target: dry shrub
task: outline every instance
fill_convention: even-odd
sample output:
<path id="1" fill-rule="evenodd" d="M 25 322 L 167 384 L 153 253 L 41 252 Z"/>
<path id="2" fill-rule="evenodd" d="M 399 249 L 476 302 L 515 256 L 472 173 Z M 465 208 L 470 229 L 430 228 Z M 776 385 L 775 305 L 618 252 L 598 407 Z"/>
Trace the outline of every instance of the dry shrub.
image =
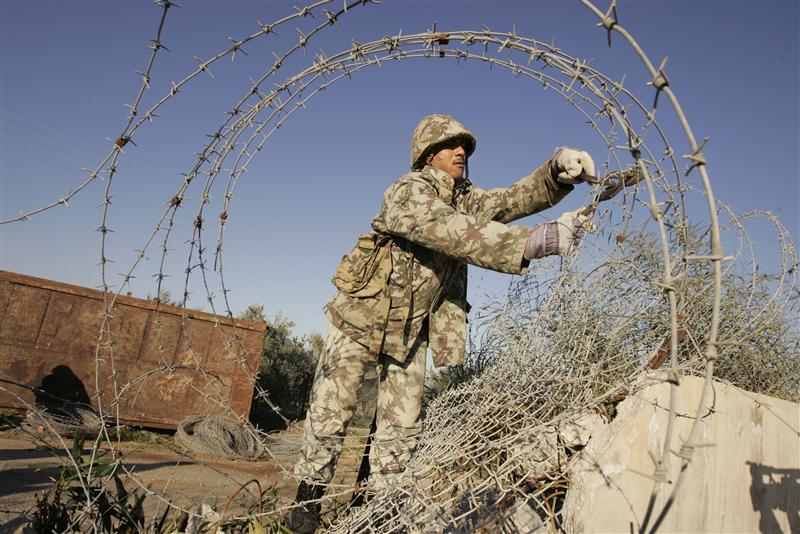
<path id="1" fill-rule="evenodd" d="M 656 364 L 670 369 L 671 314 L 663 280 L 664 263 L 659 243 L 650 233 L 630 233 L 596 264 L 575 258 L 563 263 L 558 258 L 538 263 L 528 275 L 512 284 L 506 300 L 482 311 L 482 337 L 464 365 L 450 371 L 450 386 L 428 402 L 424 429 L 417 454 L 393 490 L 380 493 L 365 507 L 337 520 L 334 531 L 392 531 L 387 525 L 452 531 L 509 528 L 520 506 L 528 507 L 555 526 L 559 524 L 560 502 L 569 483 L 567 466 L 570 455 L 582 445 L 567 443 L 562 434 L 566 424 L 591 414 L 613 417 L 615 403 L 641 385 L 642 370 Z M 800 377 L 795 280 L 796 258 L 785 232 L 780 239 L 781 254 L 775 274 L 743 273 L 744 252 L 729 262 L 723 277 L 717 378 L 755 392 L 797 400 Z M 702 249 L 705 231 L 684 228 L 671 234 L 670 254 L 675 258 L 672 289 L 676 295 L 679 339 L 676 370 L 678 375 L 701 373 L 706 365 L 704 350 L 709 331 L 713 291 L 713 272 L 708 261 L 682 261 Z"/>

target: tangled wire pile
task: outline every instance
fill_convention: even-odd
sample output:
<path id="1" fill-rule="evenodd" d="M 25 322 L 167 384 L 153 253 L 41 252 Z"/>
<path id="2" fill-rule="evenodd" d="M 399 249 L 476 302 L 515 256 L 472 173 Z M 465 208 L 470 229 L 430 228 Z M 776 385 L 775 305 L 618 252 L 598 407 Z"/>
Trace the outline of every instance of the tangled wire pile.
<path id="1" fill-rule="evenodd" d="M 254 459 L 263 454 L 264 449 L 255 432 L 249 425 L 243 424 L 236 419 L 220 416 L 193 416 L 185 419 L 179 423 L 175 437 L 176 443 L 190 451 L 197 453 L 226 458 L 241 458 Z"/>
<path id="2" fill-rule="evenodd" d="M 648 370 L 663 365 L 669 344 L 671 322 L 662 289 L 645 281 L 658 273 L 658 248 L 650 234 L 633 235 L 598 266 L 573 259 L 567 266 L 543 265 L 512 286 L 506 301 L 487 313 L 485 334 L 479 348 L 471 354 L 472 376 L 438 396 L 428 408 L 420 449 L 395 490 L 378 494 L 366 506 L 337 520 L 333 532 L 472 532 L 481 527 L 487 532 L 531 532 L 538 524 L 565 529 L 562 504 L 570 485 L 572 461 L 592 436 L 614 417 L 616 404 L 654 381 Z M 778 240 L 785 269 L 772 277 L 728 278 L 722 301 L 725 312 L 719 335 L 729 363 L 721 365 L 716 376 L 748 390 L 767 391 L 784 398 L 800 400 L 800 339 L 790 320 L 798 314 L 796 267 L 798 259 L 791 241 Z M 678 374 L 703 374 L 705 361 L 697 343 L 707 337 L 709 272 L 698 269 L 684 276 L 677 290 L 680 317 Z M 742 243 L 747 242 L 742 223 L 747 217 L 734 219 Z M 778 234 L 786 231 L 776 219 L 758 213 L 775 223 Z"/>

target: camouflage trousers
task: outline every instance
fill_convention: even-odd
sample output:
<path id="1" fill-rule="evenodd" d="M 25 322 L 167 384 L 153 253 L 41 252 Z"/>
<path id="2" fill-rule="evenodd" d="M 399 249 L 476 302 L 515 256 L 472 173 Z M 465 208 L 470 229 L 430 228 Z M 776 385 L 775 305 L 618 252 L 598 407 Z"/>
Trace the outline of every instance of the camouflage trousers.
<path id="1" fill-rule="evenodd" d="M 296 475 L 308 481 L 327 484 L 332 480 L 336 464 L 341 452 L 345 434 L 356 407 L 358 391 L 368 365 L 376 357 L 363 346 L 344 335 L 338 328 L 330 325 L 323 352 L 317 365 L 304 427 L 304 436 L 300 456 L 294 470 Z M 385 487 L 404 470 L 416 446 L 421 427 L 420 419 L 427 351 L 427 343 L 417 343 L 402 365 L 386 357 L 379 358 L 379 381 L 377 403 L 377 426 L 370 449 L 370 486 L 377 488 Z"/>

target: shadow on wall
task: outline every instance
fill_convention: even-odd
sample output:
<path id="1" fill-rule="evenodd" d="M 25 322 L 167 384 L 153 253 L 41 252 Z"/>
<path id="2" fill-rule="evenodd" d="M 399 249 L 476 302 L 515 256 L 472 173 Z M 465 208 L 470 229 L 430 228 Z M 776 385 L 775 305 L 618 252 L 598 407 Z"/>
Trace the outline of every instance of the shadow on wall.
<path id="1" fill-rule="evenodd" d="M 786 514 L 791 532 L 800 532 L 800 469 L 782 468 L 777 468 L 757 463 L 747 462 L 750 470 L 751 480 L 751 487 L 750 492 L 753 509 L 760 514 L 759 531 L 763 533 L 782 532 L 779 511 Z"/>
<path id="2" fill-rule="evenodd" d="M 78 409 L 91 409 L 91 401 L 83 383 L 68 366 L 58 365 L 52 369 L 51 373 L 42 378 L 41 384 L 35 392 L 35 403 L 36 407 L 48 413 L 66 418 L 66 419 L 80 421 L 81 417 Z"/>

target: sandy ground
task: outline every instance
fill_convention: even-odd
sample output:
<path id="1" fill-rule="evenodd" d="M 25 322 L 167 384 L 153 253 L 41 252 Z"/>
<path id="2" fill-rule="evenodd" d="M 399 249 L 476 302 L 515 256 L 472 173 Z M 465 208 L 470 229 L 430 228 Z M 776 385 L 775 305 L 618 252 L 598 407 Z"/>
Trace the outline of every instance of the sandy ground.
<path id="1" fill-rule="evenodd" d="M 275 488 L 282 504 L 291 502 L 297 483 L 288 475 L 296 458 L 302 436 L 301 426 L 296 424 L 285 431 L 271 435 L 268 454 L 257 461 L 227 460 L 197 455 L 188 455 L 172 445 L 169 436 L 158 436 L 152 441 L 122 442 L 119 447 L 123 465 L 137 476 L 125 485 L 130 489 L 139 484 L 157 493 L 145 500 L 147 518 L 163 509 L 167 501 L 183 508 L 191 508 L 201 503 L 211 504 L 218 512 L 228 504 L 229 514 L 236 514 L 256 502 L 257 487 L 252 483 L 234 497 L 243 484 L 256 478 L 264 488 Z M 25 516 L 35 505 L 35 495 L 51 488 L 66 458 L 66 453 L 36 445 L 30 437 L 17 430 L 0 432 L 0 526 L 0 533 L 11 532 L 24 521 Z M 347 491 L 354 483 L 365 430 L 355 428 L 347 440 L 334 483 L 340 502 L 348 498 Z"/>

